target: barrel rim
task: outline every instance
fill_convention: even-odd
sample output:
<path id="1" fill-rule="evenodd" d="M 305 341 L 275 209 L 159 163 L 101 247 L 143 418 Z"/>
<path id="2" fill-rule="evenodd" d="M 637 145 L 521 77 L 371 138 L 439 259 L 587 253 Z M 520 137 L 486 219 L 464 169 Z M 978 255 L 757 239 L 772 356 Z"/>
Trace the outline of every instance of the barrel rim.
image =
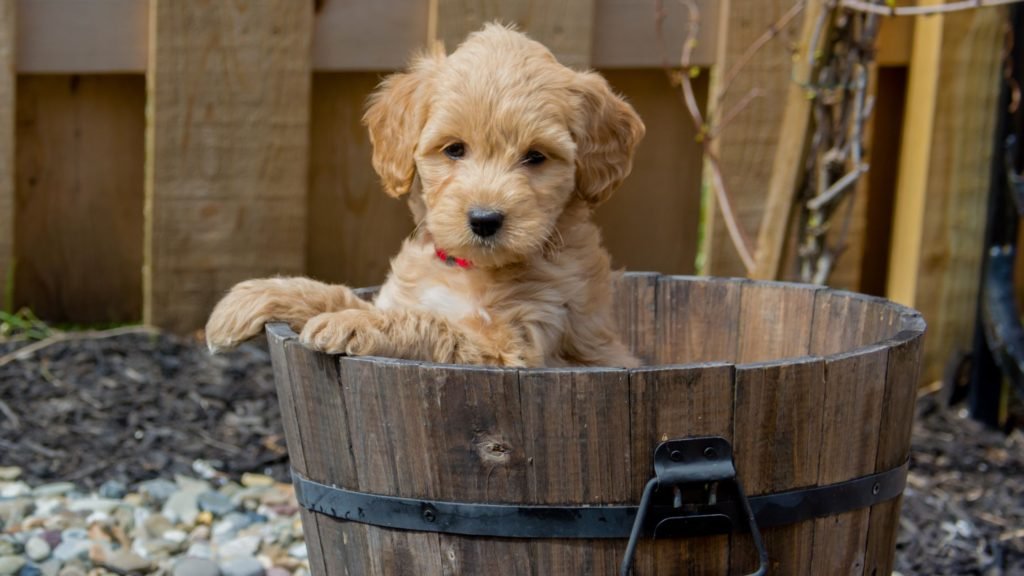
<path id="1" fill-rule="evenodd" d="M 899 346 L 924 335 L 928 326 L 919 311 L 912 308 L 881 297 L 816 285 L 792 282 L 756 280 L 744 278 L 664 274 L 644 271 L 624 272 L 623 277 L 656 277 L 659 284 L 675 281 L 702 283 L 754 284 L 780 288 L 792 288 L 841 296 L 875 305 L 887 307 L 899 314 L 900 329 L 893 335 L 881 340 L 827 355 L 807 354 L 753 362 L 706 361 L 689 363 L 657 364 L 647 364 L 634 368 L 607 366 L 551 367 L 519 368 L 479 365 L 455 364 L 377 356 L 349 356 L 342 354 L 330 354 L 344 361 L 365 361 L 378 364 L 435 368 L 478 373 L 485 372 L 512 372 L 536 375 L 551 373 L 648 373 L 652 372 L 729 366 L 741 370 L 773 367 L 825 361 L 832 362 L 856 356 L 874 353 Z M 300 345 L 297 334 L 284 322 L 272 322 L 267 324 L 267 331 L 284 340 L 294 340 Z M 370 296 L 375 293 L 378 287 L 366 287 L 356 290 L 362 295 Z"/>

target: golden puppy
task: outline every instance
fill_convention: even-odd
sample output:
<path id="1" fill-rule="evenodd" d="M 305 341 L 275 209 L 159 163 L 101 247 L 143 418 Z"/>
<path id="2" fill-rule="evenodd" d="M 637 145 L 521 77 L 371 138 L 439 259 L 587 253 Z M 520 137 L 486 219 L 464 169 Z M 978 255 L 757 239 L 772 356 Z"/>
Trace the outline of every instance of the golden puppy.
<path id="1" fill-rule="evenodd" d="M 256 335 L 271 319 L 289 322 L 306 345 L 325 352 L 384 356 L 455 363 L 529 367 L 577 365 L 635 366 L 637 362 L 618 339 L 611 311 L 611 263 L 591 218 L 592 208 L 608 198 L 630 171 L 634 150 L 646 129 L 635 111 L 595 72 L 576 72 L 559 64 L 544 46 L 513 30 L 493 24 L 473 34 L 449 57 L 439 51 L 417 58 L 407 72 L 389 76 L 372 96 L 364 119 L 374 148 L 373 164 L 390 196 L 408 194 L 420 177 L 411 202 L 418 227 L 392 262 L 390 275 L 372 304 L 357 297 L 349 288 L 301 278 L 276 278 L 241 282 L 215 307 L 205 331 L 211 351 L 227 348 Z"/>

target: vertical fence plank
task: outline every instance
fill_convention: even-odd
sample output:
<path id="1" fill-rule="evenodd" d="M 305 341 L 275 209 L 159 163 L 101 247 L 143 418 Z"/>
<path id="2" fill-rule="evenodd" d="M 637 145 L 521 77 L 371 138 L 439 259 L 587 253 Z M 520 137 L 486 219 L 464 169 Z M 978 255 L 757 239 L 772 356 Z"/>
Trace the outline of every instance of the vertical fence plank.
<path id="1" fill-rule="evenodd" d="M 655 69 L 601 70 L 615 91 L 622 93 L 645 122 L 647 132 L 637 149 L 632 172 L 608 202 L 595 210 L 594 219 L 602 228 L 604 243 L 613 258 L 613 264 L 632 270 L 652 270 L 667 274 L 691 274 L 695 271 L 700 213 L 702 152 L 693 123 L 678 92 L 662 70 Z M 705 74 L 694 81 L 696 96 L 701 107 L 706 102 L 708 81 Z"/>
<path id="2" fill-rule="evenodd" d="M 413 222 L 405 202 L 385 195 L 371 164 L 372 149 L 367 132 L 361 121 L 366 99 L 379 82 L 383 73 L 316 73 L 313 78 L 308 216 L 306 261 L 308 274 L 320 280 L 356 286 L 381 285 L 389 270 L 390 258 L 398 252 L 402 241 L 412 230 Z"/>
<path id="3" fill-rule="evenodd" d="M 313 3 L 275 0 L 256 3 L 206 2 L 195 0 L 151 0 L 146 185 L 146 246 L 144 314 L 146 322 L 179 331 L 200 327 L 213 304 L 234 282 L 257 276 L 298 273 L 303 270 L 305 229 Z"/>
<path id="4" fill-rule="evenodd" d="M 790 43 L 800 27 L 801 18 L 794 19 L 778 38 L 759 49 L 737 76 L 723 102 L 711 101 L 712 113 L 719 117 L 733 109 L 756 88 L 761 95 L 742 110 L 716 140 L 721 165 L 737 218 L 752 242 L 756 240 L 765 205 L 766 183 L 771 180 L 772 163 L 791 79 L 792 61 Z M 753 43 L 767 31 L 793 4 L 793 0 L 730 0 L 722 3 L 716 62 L 719 78 L 743 56 Z M 701 272 L 718 276 L 746 276 L 746 271 L 730 239 L 718 206 L 713 203 L 704 247 L 705 267 Z M 717 88 L 713 86 L 710 94 L 715 95 Z"/>
<path id="5" fill-rule="evenodd" d="M 15 133 L 16 77 L 14 68 L 15 54 L 15 0 L 0 0 L 0 310 L 6 310 L 13 296 L 15 187 L 14 176 Z"/>
<path id="6" fill-rule="evenodd" d="M 938 380 L 951 354 L 971 349 L 981 267 L 997 105 L 1001 81 L 1006 9 L 993 7 L 919 19 L 915 29 L 914 63 L 911 68 L 907 110 L 897 196 L 887 295 L 895 301 L 916 307 L 929 320 L 930 334 L 925 346 L 924 381 Z M 931 66 L 933 75 L 921 76 Z"/>
<path id="7" fill-rule="evenodd" d="M 770 177 L 754 253 L 756 265 L 750 276 L 762 280 L 782 279 L 781 270 L 792 208 L 800 184 L 805 163 L 804 158 L 811 136 L 809 132 L 812 126 L 813 101 L 807 97 L 805 88 L 797 82 L 790 82 L 787 91 L 781 126 L 774 152 Z M 824 3 L 809 2 L 804 5 L 801 30 L 797 49 L 793 56 L 793 74 L 806 79 L 813 73 L 813 66 L 805 64 L 816 32 L 819 16 L 824 9 Z"/>
<path id="8" fill-rule="evenodd" d="M 14 304 L 29 307 L 44 319 L 76 323 L 135 322 L 141 319 L 142 292 L 145 83 L 140 75 L 32 75 L 19 78 L 17 117 L 17 159 L 16 256 L 19 264 L 14 284 Z"/>
<path id="9" fill-rule="evenodd" d="M 533 38 L 545 44 L 563 64 L 585 68 L 590 65 L 595 0 L 554 0 L 546 2 L 534 2 L 527 0 L 432 0 L 428 36 L 443 41 L 447 50 L 451 51 L 471 33 L 477 30 L 485 23 L 493 21 L 515 24 Z"/>
<path id="10" fill-rule="evenodd" d="M 631 476 L 632 501 L 639 502 L 645 483 L 653 475 L 653 452 L 659 443 L 666 440 L 691 436 L 718 435 L 732 442 L 733 424 L 733 366 L 728 364 L 705 364 L 700 366 L 649 368 L 630 371 L 630 396 L 632 439 Z M 644 539 L 636 551 L 635 574 L 686 574 L 695 569 L 705 574 L 728 574 L 729 564 L 729 535 L 721 535 L 698 539 L 693 538 L 658 540 Z"/>

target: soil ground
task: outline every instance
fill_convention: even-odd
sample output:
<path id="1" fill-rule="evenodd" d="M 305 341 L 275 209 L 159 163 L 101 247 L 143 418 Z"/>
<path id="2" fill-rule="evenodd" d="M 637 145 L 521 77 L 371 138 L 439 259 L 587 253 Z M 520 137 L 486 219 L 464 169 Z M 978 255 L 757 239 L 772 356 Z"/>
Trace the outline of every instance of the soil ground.
<path id="1" fill-rule="evenodd" d="M 68 479 L 92 490 L 111 478 L 132 485 L 140 481 L 179 473 L 195 474 L 194 468 L 208 465 L 232 475 L 254 470 L 287 481 L 287 461 L 268 354 L 260 344 L 249 344 L 229 354 L 212 358 L 198 340 L 162 334 L 130 334 L 108 338 L 73 339 L 48 345 L 25 358 L 0 363 L 0 466 L 21 466 L 26 481 L 34 484 Z M 1008 434 L 987 430 L 965 417 L 962 407 L 944 408 L 933 395 L 921 399 L 913 443 L 912 466 L 905 495 L 896 569 L 903 575 L 1024 575 L 1024 434 L 1018 429 Z M 29 343 L 23 340 L 0 342 L 0 358 Z"/>

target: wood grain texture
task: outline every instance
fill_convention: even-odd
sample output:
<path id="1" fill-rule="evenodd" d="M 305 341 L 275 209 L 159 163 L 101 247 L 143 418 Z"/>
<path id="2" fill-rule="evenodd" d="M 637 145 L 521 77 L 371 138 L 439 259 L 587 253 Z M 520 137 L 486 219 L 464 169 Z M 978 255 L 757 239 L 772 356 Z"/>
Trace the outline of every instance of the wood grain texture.
<path id="1" fill-rule="evenodd" d="M 773 361 L 806 355 L 810 348 L 810 338 L 815 308 L 814 303 L 817 287 L 798 284 L 750 282 L 743 285 L 742 291 L 739 324 L 738 361 L 743 362 Z"/>
<path id="2" fill-rule="evenodd" d="M 913 306 L 918 284 L 918 267 L 921 254 L 923 225 L 931 157 L 930 153 L 934 135 L 943 44 L 944 15 L 935 15 L 921 20 L 915 24 L 908 78 L 907 101 L 914 104 L 907 107 L 902 130 L 906 136 L 901 143 L 900 162 L 893 214 L 893 232 L 887 278 L 886 296 L 899 303 Z M 920 4 L 941 4 L 943 0 L 921 0 Z"/>
<path id="3" fill-rule="evenodd" d="M 73 0 L 16 0 L 18 16 L 17 70 L 22 73 L 145 73 L 147 62 L 147 26 L 148 4 L 146 0 L 91 0 L 84 2 Z"/>
<path id="4" fill-rule="evenodd" d="M 625 370 L 601 369 L 576 369 L 572 370 L 520 370 L 520 386 L 523 430 L 528 432 L 525 450 L 529 465 L 527 482 L 531 501 L 538 504 L 610 504 L 631 502 L 630 417 L 628 376 Z M 530 558 L 536 574 L 615 574 L 621 560 L 626 542 L 614 540 L 533 541 Z"/>
<path id="5" fill-rule="evenodd" d="M 432 419 L 441 417 L 434 404 L 428 401 L 430 386 L 421 381 L 419 364 L 385 359 L 344 357 L 341 361 L 342 385 L 350 430 L 359 432 L 349 435 L 355 467 L 356 485 L 361 492 L 431 499 L 440 488 L 438 462 L 447 455 L 434 451 L 435 444 L 429 433 Z M 367 574 L 419 574 L 432 576 L 442 574 L 438 534 L 393 530 L 367 526 L 366 553 L 369 557 Z M 339 558 L 336 570 L 342 567 L 344 558 Z"/>
<path id="6" fill-rule="evenodd" d="M 691 436 L 718 435 L 732 441 L 733 423 L 733 366 L 729 364 L 703 364 L 686 367 L 662 367 L 636 370 L 630 372 L 630 394 L 632 435 L 631 490 L 633 501 L 639 501 L 645 484 L 653 475 L 653 452 L 659 443 L 666 440 Z M 729 565 L 729 535 L 698 539 L 643 540 L 637 550 L 635 570 L 637 574 L 727 574 Z"/>
<path id="7" fill-rule="evenodd" d="M 780 363 L 737 365 L 736 372 L 734 426 L 734 458 L 741 481 L 748 496 L 816 485 L 824 416 L 821 409 L 825 398 L 824 363 L 821 359 L 808 358 Z M 763 531 L 764 541 L 770 560 L 769 573 L 810 576 L 814 534 L 814 523 L 804 523 Z M 748 574 L 757 567 L 757 555 L 749 537 L 740 535 L 733 537 L 731 544 L 730 574 Z"/>
<path id="8" fill-rule="evenodd" d="M 811 333 L 809 353 L 815 355 L 828 355 L 849 352 L 860 347 L 879 343 L 896 335 L 900 328 L 898 310 L 885 300 L 854 293 L 840 291 L 822 290 L 815 294 L 814 315 Z"/>
<path id="9" fill-rule="evenodd" d="M 525 447 L 525 436 L 529 434 L 520 419 L 521 412 L 518 373 L 514 370 L 425 365 L 420 370 L 421 384 L 424 394 L 423 434 L 427 437 L 437 470 L 438 483 L 434 490 L 435 497 L 442 500 L 495 503 L 500 502 L 529 503 L 530 499 L 527 484 L 528 464 Z M 476 538 L 439 534 L 441 564 L 445 574 L 468 574 L 529 573 L 530 541 L 524 539 Z"/>
<path id="10" fill-rule="evenodd" d="M 616 281 L 613 287 L 613 309 L 621 339 L 644 364 L 654 363 L 657 331 L 657 290 L 660 276 L 656 273 L 626 273 Z"/>
<path id="11" fill-rule="evenodd" d="M 417 0 L 379 0 L 356 2 L 341 0 L 320 0 L 312 40 L 312 56 L 314 69 L 325 71 L 363 71 L 400 69 L 405 65 L 414 51 L 424 47 L 427 42 L 429 2 Z"/>
<path id="12" fill-rule="evenodd" d="M 147 65 L 147 24 L 148 2 L 143 0 L 16 0 L 19 10 L 18 71 L 29 73 L 144 73 Z M 397 69 L 404 65 L 413 51 L 426 45 L 430 3 L 414 0 L 375 0 L 371 2 L 347 2 L 339 0 L 319 0 L 312 43 L 314 69 L 324 71 L 358 71 Z M 592 47 L 592 66 L 654 68 L 662 64 L 654 28 L 654 0 L 595 0 L 593 35 L 598 40 Z M 709 66 L 715 57 L 716 1 L 699 0 L 702 18 L 708 25 L 702 26 L 693 60 L 696 66 Z M 676 52 L 683 39 L 686 22 L 680 5 L 666 2 L 667 17 L 664 24 L 664 36 L 671 52 Z M 883 45 L 882 57 L 888 53 Z"/>
<path id="13" fill-rule="evenodd" d="M 739 338 L 741 290 L 745 282 L 726 279 L 699 279 L 695 277 L 665 277 L 659 280 L 657 311 L 657 335 L 655 361 L 660 364 L 674 364 L 696 362 L 731 362 L 736 360 Z"/>
<path id="14" fill-rule="evenodd" d="M 17 78 L 14 71 L 16 32 L 15 24 L 16 18 L 15 0 L 1 0 L 0 5 L 0 75 L 0 310 L 6 310 L 14 298 L 12 293 L 15 256 L 15 233 L 14 229 L 15 199 L 15 119 L 17 84 Z"/>
<path id="15" fill-rule="evenodd" d="M 655 0 L 595 0 L 594 40 L 592 50 L 592 66 L 610 68 L 662 68 L 666 55 L 669 60 L 678 56 L 687 34 L 688 16 L 684 4 L 677 2 L 662 2 L 660 7 L 663 12 L 660 37 L 657 28 L 658 7 Z M 714 62 L 720 14 L 721 0 L 696 0 L 701 22 L 691 60 L 693 66 L 708 67 Z"/>
<path id="16" fill-rule="evenodd" d="M 479 29 L 486 23 L 496 21 L 507 24 L 512 24 L 549 48 L 562 64 L 582 68 L 589 68 L 593 35 L 595 0 L 553 0 L 546 2 L 534 2 L 527 0 L 430 0 L 432 13 L 429 17 L 428 37 L 441 41 L 448 51 L 452 51 L 471 33 Z"/>
<path id="17" fill-rule="evenodd" d="M 876 43 L 877 52 L 876 61 L 878 65 L 888 67 L 906 66 L 910 63 L 915 18 L 881 18 Z"/>
<path id="18" fill-rule="evenodd" d="M 902 319 L 904 333 L 899 334 L 888 350 L 886 385 L 881 411 L 878 449 L 875 462 L 875 471 L 880 472 L 900 465 L 908 458 L 917 390 L 922 366 L 924 321 L 919 316 L 907 314 Z M 892 571 L 902 497 L 876 506 L 871 509 L 865 554 L 865 574 L 888 574 Z"/>
<path id="19" fill-rule="evenodd" d="M 308 275 L 324 281 L 355 286 L 379 285 L 385 280 L 392 257 L 399 251 L 402 241 L 413 229 L 412 219 L 405 202 L 386 196 L 371 165 L 372 150 L 367 132 L 361 121 L 366 99 L 382 78 L 382 73 L 316 73 L 313 78 L 310 134 L 310 165 L 306 238 L 306 267 Z"/>
<path id="20" fill-rule="evenodd" d="M 1007 15 L 1003 8 L 967 11 L 946 16 L 943 25 L 937 96 L 934 118 L 934 139 L 921 140 L 914 132 L 905 132 L 908 143 L 929 149 L 929 160 L 925 186 L 919 260 L 909 263 L 918 277 L 911 302 L 928 320 L 931 328 L 925 349 L 925 382 L 940 379 L 947 360 L 954 354 L 971 349 L 983 253 L 987 203 L 990 181 L 997 102 L 1001 83 L 1003 42 Z M 894 228 L 899 235 L 901 225 L 898 212 Z"/>
<path id="21" fill-rule="evenodd" d="M 662 70 L 602 70 L 614 89 L 626 97 L 644 120 L 647 131 L 636 152 L 632 173 L 606 204 L 595 210 L 595 221 L 601 226 L 606 247 L 613 256 L 613 265 L 631 270 L 652 270 L 667 274 L 689 274 L 694 272 L 697 249 L 697 234 L 700 220 L 701 150 L 695 139 L 694 129 L 677 89 L 673 88 Z M 704 103 L 707 92 L 706 74 L 694 82 L 699 102 Z"/>
<path id="22" fill-rule="evenodd" d="M 142 312 L 143 211 L 145 107 L 145 83 L 141 76 L 86 76 L 48 75 L 21 77 L 18 87 L 16 173 L 15 252 L 18 264 L 14 295 L 15 306 L 28 306 L 46 320 L 81 323 L 106 322 L 138 322 Z M 0 219 L 11 214 L 0 209 Z"/>
<path id="23" fill-rule="evenodd" d="M 754 252 L 755 266 L 749 276 L 763 280 L 785 279 L 781 269 L 794 202 L 805 168 L 805 153 L 811 138 L 812 112 L 814 101 L 808 98 L 806 89 L 796 82 L 790 82 L 786 94 L 781 129 L 774 152 L 767 194 L 764 203 L 764 210 L 758 229 L 756 248 Z M 825 5 L 818 2 L 807 2 L 804 7 L 797 51 L 792 57 L 793 75 L 805 81 L 813 76 L 815 67 L 807 64 L 819 17 Z"/>
<path id="24" fill-rule="evenodd" d="M 266 335 L 273 368 L 276 389 L 289 456 L 289 460 L 292 470 L 304 475 L 308 473 L 304 454 L 305 450 L 299 430 L 300 413 L 296 411 L 296 388 L 307 386 L 307 382 L 292 380 L 292 372 L 298 369 L 301 377 L 307 380 L 322 379 L 325 375 L 318 373 L 308 373 L 293 365 L 289 360 L 288 343 L 295 340 L 295 334 L 284 324 L 267 325 Z M 315 573 L 325 573 L 324 552 L 320 537 L 321 532 L 319 525 L 323 518 L 302 507 L 300 511 L 311 569 Z M 303 362 L 302 367 L 307 367 L 311 364 Z"/>
<path id="25" fill-rule="evenodd" d="M 899 334 L 842 354 L 746 364 L 715 363 L 647 367 L 634 370 L 591 368 L 517 370 L 423 363 L 370 357 L 331 357 L 298 346 L 293 333 L 268 333 L 292 461 L 314 480 L 371 493 L 465 502 L 581 505 L 634 504 L 652 473 L 652 448 L 668 438 L 718 434 L 732 441 L 737 469 L 748 494 L 756 495 L 840 482 L 875 471 L 887 470 L 907 458 L 923 323 L 917 313 L 847 292 L 831 295 L 795 285 L 635 274 L 626 276 L 616 300 L 623 301 L 630 284 L 639 289 L 634 302 L 656 295 L 660 313 L 664 294 L 697 295 L 699 287 L 732 287 L 733 305 L 719 310 L 737 310 L 748 292 L 760 295 L 746 305 L 773 304 L 772 294 L 783 309 L 803 300 L 804 313 L 782 313 L 774 322 L 793 329 L 807 351 L 807 335 L 839 329 L 847 314 L 852 335 L 820 346 L 856 345 L 886 324 L 871 319 L 889 314 L 888 329 Z M 393 530 L 304 513 L 314 574 L 616 574 L 625 540 L 505 539 Z M 764 531 L 773 574 L 865 574 L 891 566 L 900 503 L 895 501 L 864 510 Z M 699 539 L 642 541 L 636 559 L 636 574 L 747 574 L 757 565 L 749 535 L 740 533 Z M 677 316 L 675 321 L 711 332 L 723 324 L 723 315 Z"/>
<path id="26" fill-rule="evenodd" d="M 874 473 L 886 379 L 888 355 L 885 346 L 871 346 L 858 351 L 825 359 L 824 402 L 821 409 L 823 422 L 820 453 L 818 461 L 818 483 L 823 486 Z M 811 574 L 862 574 L 864 570 L 864 553 L 870 515 L 870 509 L 862 509 L 838 515 L 814 520 L 814 544 Z"/>
<path id="27" fill-rule="evenodd" d="M 150 11 L 149 125 L 147 131 L 147 215 L 144 316 L 148 323 L 179 331 L 201 327 L 214 303 L 232 284 L 250 277 L 301 273 L 304 263 L 311 65 L 312 3 L 272 0 L 255 4 L 211 3 L 194 0 L 153 0 Z"/>
<path id="28" fill-rule="evenodd" d="M 292 339 L 285 344 L 286 355 L 291 383 L 297 431 L 302 440 L 303 456 L 306 476 L 316 481 L 350 487 L 357 487 L 356 460 L 351 447 L 352 440 L 349 421 L 351 413 L 340 390 L 345 384 L 336 358 L 311 351 Z M 364 525 L 339 521 L 305 510 L 303 522 L 315 539 L 310 549 L 311 559 L 318 565 L 322 563 L 326 574 L 345 573 L 337 570 L 342 566 L 356 567 L 356 572 L 365 571 L 370 564 L 368 542 L 370 529 Z"/>
<path id="29" fill-rule="evenodd" d="M 712 112 L 717 118 L 733 109 L 756 88 L 762 94 L 741 111 L 715 141 L 724 177 L 738 220 L 752 243 L 756 240 L 765 204 L 766 194 L 791 79 L 792 61 L 789 46 L 797 40 L 801 19 L 796 17 L 778 38 L 762 47 L 737 76 L 724 101 L 711 103 Z M 715 61 L 719 78 L 738 61 L 751 45 L 769 29 L 794 3 L 790 0 L 729 0 L 722 3 L 718 49 Z M 717 205 L 712 201 L 710 222 L 704 247 L 705 264 L 701 273 L 719 276 L 746 276 L 746 271 L 729 237 Z M 715 94 L 718 88 L 712 87 L 711 93 Z"/>

